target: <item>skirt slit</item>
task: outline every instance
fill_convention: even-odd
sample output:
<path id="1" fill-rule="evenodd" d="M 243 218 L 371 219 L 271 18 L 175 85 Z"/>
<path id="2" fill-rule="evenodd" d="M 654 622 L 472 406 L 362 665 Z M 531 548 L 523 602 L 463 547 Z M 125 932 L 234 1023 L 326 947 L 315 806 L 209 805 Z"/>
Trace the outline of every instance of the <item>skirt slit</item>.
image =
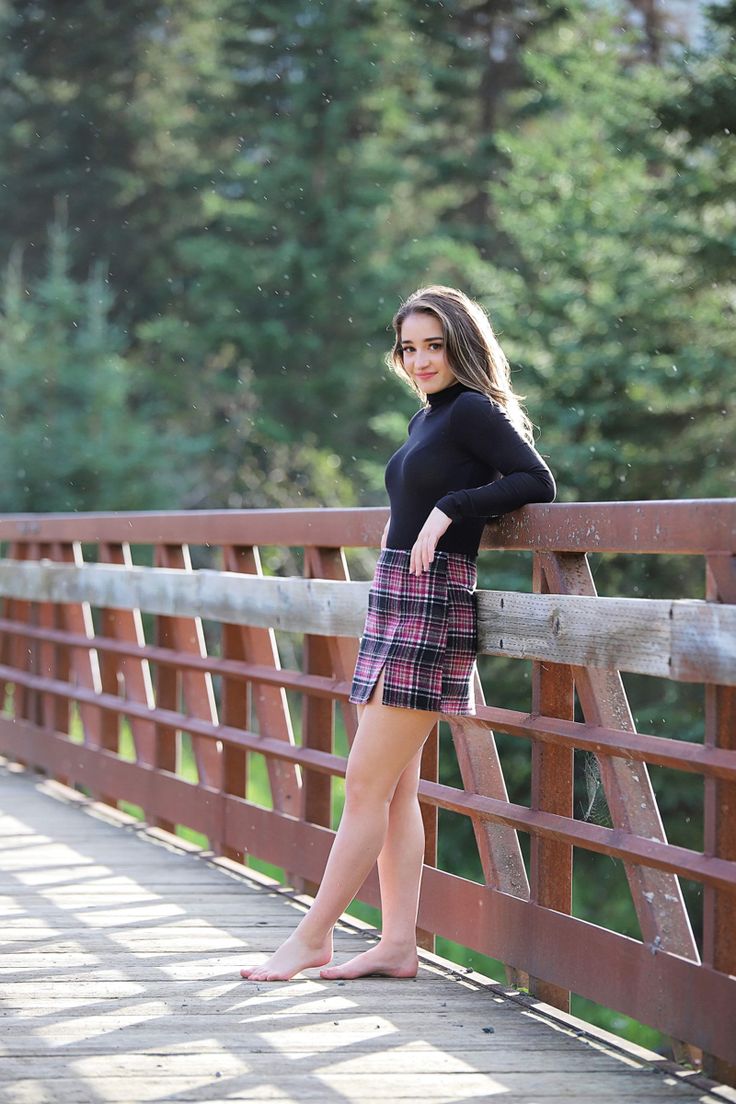
<path id="1" fill-rule="evenodd" d="M 382 701 L 385 705 L 455 714 L 475 715 L 474 686 L 477 654 L 476 565 L 472 558 L 460 553 L 437 552 L 428 570 L 418 577 L 409 571 L 410 551 L 397 549 L 382 549 L 368 596 L 368 608 L 349 698 L 354 704 L 364 703 L 369 699 L 381 670 L 385 668 Z"/>

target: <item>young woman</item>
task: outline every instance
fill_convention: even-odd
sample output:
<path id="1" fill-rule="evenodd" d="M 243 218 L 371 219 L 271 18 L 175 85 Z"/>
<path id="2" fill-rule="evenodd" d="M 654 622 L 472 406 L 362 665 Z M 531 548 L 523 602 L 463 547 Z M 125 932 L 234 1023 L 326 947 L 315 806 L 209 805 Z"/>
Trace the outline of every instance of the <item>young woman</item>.
<path id="1" fill-rule="evenodd" d="M 409 423 L 407 440 L 389 460 L 385 474 L 391 514 L 383 534 L 350 696 L 358 707 L 359 723 L 348 759 L 344 810 L 318 893 L 296 929 L 265 963 L 239 971 L 251 981 L 287 980 L 305 968 L 320 967 L 323 979 L 356 978 L 370 973 L 409 978 L 417 973 L 416 923 L 424 849 L 423 825 L 417 796 L 422 746 L 441 714 L 475 714 L 474 681 L 477 654 L 476 561 L 485 519 L 512 511 L 530 502 L 552 502 L 557 492 L 552 474 L 532 443 L 531 425 L 512 389 L 509 365 L 482 307 L 457 289 L 434 284 L 417 290 L 392 319 L 397 340 L 387 362 L 423 401 Z M 381 942 L 340 966 L 330 967 L 333 929 L 377 860 L 382 904 Z"/>

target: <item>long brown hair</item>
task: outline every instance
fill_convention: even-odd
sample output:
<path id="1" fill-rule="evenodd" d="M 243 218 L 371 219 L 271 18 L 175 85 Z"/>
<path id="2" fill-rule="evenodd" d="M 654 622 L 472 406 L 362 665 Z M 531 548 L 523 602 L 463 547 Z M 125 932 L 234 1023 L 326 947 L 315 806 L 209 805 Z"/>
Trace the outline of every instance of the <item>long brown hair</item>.
<path id="1" fill-rule="evenodd" d="M 401 344 L 401 326 L 411 313 L 427 313 L 436 316 L 442 328 L 447 360 L 452 372 L 461 383 L 484 394 L 501 405 L 512 422 L 527 441 L 533 445 L 533 427 L 520 402 L 527 396 L 514 393 L 511 382 L 510 365 L 498 341 L 489 318 L 482 306 L 458 289 L 442 285 L 430 285 L 413 292 L 395 314 L 392 323 L 396 338 L 393 348 L 386 356 L 386 365 L 409 385 L 427 406 L 428 400 L 404 368 Z"/>

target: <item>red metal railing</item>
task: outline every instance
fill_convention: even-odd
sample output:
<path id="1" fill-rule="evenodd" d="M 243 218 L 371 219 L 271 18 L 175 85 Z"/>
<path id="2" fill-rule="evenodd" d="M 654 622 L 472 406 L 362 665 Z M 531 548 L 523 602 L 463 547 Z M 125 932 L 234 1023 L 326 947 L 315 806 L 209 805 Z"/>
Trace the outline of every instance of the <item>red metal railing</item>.
<path id="1" fill-rule="evenodd" d="M 736 647 L 736 500 L 532 505 L 486 528 L 479 565 L 488 549 L 533 552 L 532 595 L 479 590 L 482 652 L 533 659 L 530 711 L 523 713 L 480 701 L 477 718 L 448 718 L 465 789 L 437 782 L 437 729 L 425 748 L 420 795 L 428 837 L 419 926 L 499 959 L 529 979 L 532 993 L 565 1009 L 571 991 L 631 1016 L 705 1052 L 705 1068 L 725 1081 L 736 1078 Z M 182 823 L 206 835 L 214 851 L 235 858 L 254 856 L 280 865 L 307 890 L 319 882 L 331 841 L 331 778 L 344 775 L 345 757 L 335 754 L 334 704 L 340 705 L 348 741 L 355 731 L 355 710 L 347 701 L 367 583 L 350 585 L 345 549 L 376 549 L 387 512 L 379 509 L 0 516 L 2 614 L 0 677 L 12 690 L 12 705 L 0 719 L 0 750 L 111 803 L 124 800 L 141 805 L 149 822 L 171 830 Z M 705 601 L 598 598 L 587 558 L 590 552 L 696 555 L 705 561 Z M 638 671 L 705 685 L 704 744 L 636 732 L 619 671 Z M 642 937 L 637 940 L 576 918 L 572 914 L 572 849 L 581 848 L 622 859 Z M 704 850 L 700 852 L 667 843 L 646 764 L 699 773 L 704 777 Z M 436 869 L 437 812 L 442 807 L 472 819 L 485 884 Z M 596 754 L 613 828 L 573 817 L 573 750 Z M 509 802 L 493 731 L 532 741 L 530 806 Z M 336 583 L 308 585 L 285 579 L 283 591 L 268 590 L 259 552 L 268 546 L 300 560 L 303 577 Z M 246 800 L 250 755 L 266 759 L 273 808 Z M 697 947 L 678 878 L 702 883 L 702 948 Z M 301 669 L 282 669 L 273 624 L 301 635 Z M 190 733 L 199 781 L 187 782 L 177 773 L 178 733 Z M 133 762 L 119 755 L 121 717 L 128 719 L 135 749 Z M 192 570 L 190 548 L 208 549 L 208 563 L 227 575 Z M 296 742 L 287 691 L 301 695 L 301 742 Z M 378 904 L 375 871 L 359 897 Z M 530 861 L 523 860 L 518 832 L 530 836 Z M 75 710 L 84 742 L 69 739 Z M 575 693 L 586 721 L 574 721 Z"/>

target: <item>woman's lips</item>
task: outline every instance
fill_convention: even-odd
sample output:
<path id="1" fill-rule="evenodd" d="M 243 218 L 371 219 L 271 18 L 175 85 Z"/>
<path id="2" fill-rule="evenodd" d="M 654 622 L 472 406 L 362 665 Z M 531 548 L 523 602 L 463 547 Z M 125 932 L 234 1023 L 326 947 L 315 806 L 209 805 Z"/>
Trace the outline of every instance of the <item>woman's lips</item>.
<path id="1" fill-rule="evenodd" d="M 429 373 L 416 373 L 416 378 L 421 379 L 428 379 L 433 377 L 436 373 L 431 372 Z"/>

